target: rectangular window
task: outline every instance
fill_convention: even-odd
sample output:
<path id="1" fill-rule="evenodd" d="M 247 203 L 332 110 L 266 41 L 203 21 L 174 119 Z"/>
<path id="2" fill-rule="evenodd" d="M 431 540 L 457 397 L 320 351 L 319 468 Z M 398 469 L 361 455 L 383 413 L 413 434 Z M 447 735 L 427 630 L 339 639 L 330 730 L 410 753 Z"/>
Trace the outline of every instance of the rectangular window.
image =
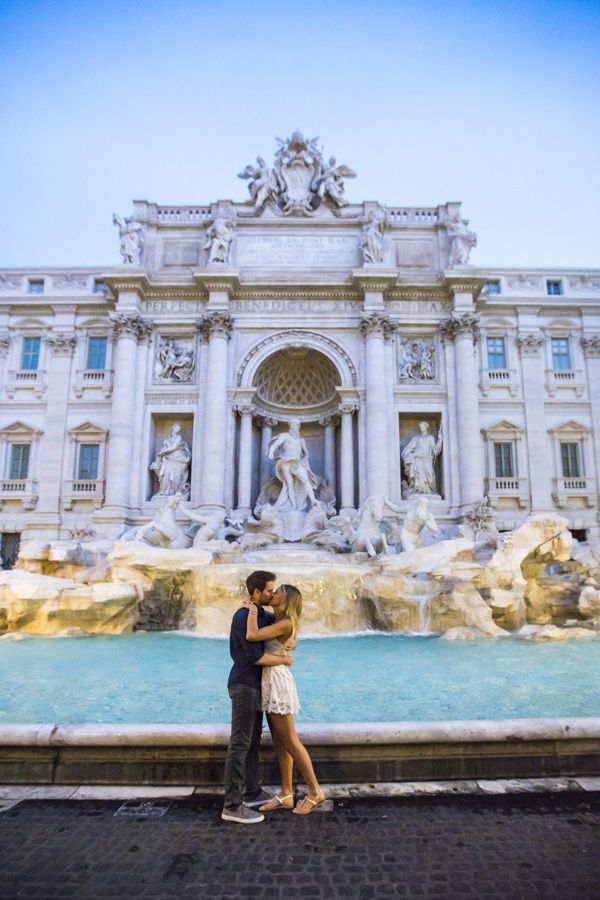
<path id="1" fill-rule="evenodd" d="M 78 479 L 97 480 L 99 453 L 99 444 L 82 444 L 79 451 Z"/>
<path id="2" fill-rule="evenodd" d="M 99 279 L 94 279 L 93 292 L 96 294 L 102 294 L 107 288 L 106 283 Z"/>
<path id="3" fill-rule="evenodd" d="M 34 338 L 23 338 L 21 369 L 32 370 L 38 369 L 40 346 L 40 340 L 39 336 Z"/>
<path id="4" fill-rule="evenodd" d="M 506 369 L 506 363 L 505 342 L 503 337 L 487 337 L 488 369 Z"/>
<path id="5" fill-rule="evenodd" d="M 552 296 L 557 296 L 562 294 L 562 281 L 548 281 L 546 286 L 547 288 L 547 295 Z"/>
<path id="6" fill-rule="evenodd" d="M 9 478 L 21 480 L 27 479 L 30 453 L 30 444 L 11 444 Z"/>
<path id="7" fill-rule="evenodd" d="M 105 369 L 107 339 L 104 337 L 90 337 L 88 341 L 87 358 L 87 369 Z"/>
<path id="8" fill-rule="evenodd" d="M 487 291 L 488 295 L 499 295 L 501 292 L 501 284 L 499 280 L 494 280 L 487 283 Z"/>
<path id="9" fill-rule="evenodd" d="M 582 473 L 581 459 L 580 444 L 575 442 L 561 442 L 561 453 L 562 471 L 563 477 L 581 477 Z"/>
<path id="10" fill-rule="evenodd" d="M 571 369 L 571 364 L 569 344 L 568 338 L 553 338 L 551 341 L 552 348 L 553 370 L 566 370 Z"/>
<path id="11" fill-rule="evenodd" d="M 30 279 L 28 282 L 28 292 L 34 294 L 42 294 L 44 291 L 44 279 Z"/>
<path id="12" fill-rule="evenodd" d="M 495 472 L 496 477 L 514 477 L 513 452 L 513 446 L 511 442 L 494 442 Z"/>

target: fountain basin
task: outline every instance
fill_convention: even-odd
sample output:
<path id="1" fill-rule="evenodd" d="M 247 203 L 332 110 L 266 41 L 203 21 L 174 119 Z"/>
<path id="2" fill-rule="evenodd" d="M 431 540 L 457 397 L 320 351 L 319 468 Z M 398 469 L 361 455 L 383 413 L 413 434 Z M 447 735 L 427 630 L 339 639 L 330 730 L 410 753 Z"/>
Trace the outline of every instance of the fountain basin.
<path id="1" fill-rule="evenodd" d="M 325 782 L 359 782 L 600 774 L 600 673 L 597 664 L 598 640 L 535 644 L 524 640 L 451 642 L 434 637 L 373 634 L 362 636 L 302 639 L 296 652 L 295 674 L 303 707 L 297 722 Z M 0 781 L 19 783 L 191 784 L 220 785 L 228 737 L 229 701 L 224 687 L 229 666 L 227 641 L 171 633 L 79 638 L 34 638 L 0 643 L 0 672 L 5 698 L 0 709 Z M 268 744 L 263 754 L 266 780 L 278 780 Z M 94 708 L 77 705 L 91 698 Z"/>

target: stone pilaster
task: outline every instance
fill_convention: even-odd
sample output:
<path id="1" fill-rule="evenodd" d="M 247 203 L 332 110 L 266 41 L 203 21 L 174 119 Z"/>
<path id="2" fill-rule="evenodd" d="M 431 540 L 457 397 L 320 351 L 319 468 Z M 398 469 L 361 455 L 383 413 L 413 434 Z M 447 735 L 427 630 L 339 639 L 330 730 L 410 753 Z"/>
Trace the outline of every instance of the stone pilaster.
<path id="1" fill-rule="evenodd" d="M 134 437 L 136 402 L 136 370 L 138 342 L 145 339 L 153 325 L 139 316 L 135 311 L 131 313 L 114 313 L 110 315 L 113 325 L 112 337 L 115 342 L 113 367 L 114 374 L 112 408 L 106 478 L 105 504 L 97 515 L 104 520 L 114 519 L 115 523 L 123 520 L 131 505 L 131 493 L 130 462 Z"/>
<path id="2" fill-rule="evenodd" d="M 64 446 L 66 427 L 67 408 L 72 360 L 77 338 L 72 332 L 65 332 L 50 332 L 45 338 L 48 354 L 46 405 L 46 414 L 44 424 L 44 432 L 41 442 L 38 473 L 39 483 L 38 503 L 34 519 L 34 527 L 54 530 L 59 527 L 60 498 L 63 482 L 63 454 L 58 450 Z"/>
<path id="3" fill-rule="evenodd" d="M 553 506 L 551 493 L 552 481 L 551 455 L 546 426 L 544 402 L 544 335 L 537 331 L 524 331 L 532 325 L 526 322 L 515 339 L 521 358 L 521 380 L 523 392 L 526 430 L 526 441 L 531 499 L 531 508 L 534 513 L 551 510 Z M 523 314 L 530 319 L 531 313 L 527 311 Z"/>
<path id="4" fill-rule="evenodd" d="M 381 313 L 370 313 L 363 317 L 360 324 L 360 331 L 365 337 L 366 456 L 367 468 L 366 476 L 367 496 L 378 494 L 388 495 L 389 446 L 385 353 L 385 338 L 393 332 L 394 326 L 390 319 Z"/>
<path id="5" fill-rule="evenodd" d="M 202 468 L 201 485 L 201 508 L 208 510 L 222 511 L 225 507 L 224 491 L 225 487 L 225 451 L 224 444 L 227 422 L 227 375 L 228 343 L 233 325 L 231 317 L 226 311 L 213 310 L 205 316 L 202 323 L 205 335 L 208 341 L 207 356 L 206 395 L 204 411 L 203 434 L 201 461 Z"/>
<path id="6" fill-rule="evenodd" d="M 10 347 L 10 335 L 6 332 L 2 332 L 0 335 L 0 387 L 4 385 L 5 381 L 5 375 L 6 359 L 7 359 Z"/>
<path id="7" fill-rule="evenodd" d="M 335 430 L 337 422 L 337 417 L 332 416 L 319 419 L 319 423 L 324 427 L 324 474 L 328 483 L 334 492 L 336 491 L 336 467 L 335 444 Z"/>
<path id="8" fill-rule="evenodd" d="M 600 334 L 586 334 L 581 340 L 581 345 L 585 359 L 587 374 L 587 380 L 591 409 L 592 433 L 592 442 L 594 450 L 594 462 L 597 490 L 600 485 Z M 600 537 L 600 515 L 597 523 L 590 536 Z"/>
<path id="9" fill-rule="evenodd" d="M 474 503 L 482 497 L 484 490 L 483 450 L 479 419 L 477 359 L 473 348 L 478 338 L 479 330 L 477 317 L 470 312 L 459 314 L 455 314 L 440 324 L 440 328 L 443 340 L 453 342 L 455 351 L 455 386 L 458 444 L 457 451 L 459 463 L 460 491 L 460 506 L 464 508 Z"/>
<path id="10" fill-rule="evenodd" d="M 252 406 L 252 401 L 254 390 L 249 391 L 236 391 L 234 410 L 239 416 L 240 420 L 238 460 L 238 474 L 237 511 L 239 515 L 248 516 L 251 511 L 252 471 L 253 467 L 252 450 L 252 433 L 253 415 L 255 411 Z"/>
<path id="11" fill-rule="evenodd" d="M 268 449 L 272 436 L 272 430 L 279 423 L 275 418 L 264 417 L 261 423 L 261 441 L 259 474 L 259 491 L 269 478 L 270 470 L 270 462 L 268 456 Z"/>
<path id="12" fill-rule="evenodd" d="M 358 408 L 358 402 L 353 396 L 349 396 L 347 391 L 338 390 L 341 399 L 339 411 L 341 421 L 340 462 L 340 514 L 350 515 L 355 509 L 355 469 L 353 423 L 353 417 Z"/>

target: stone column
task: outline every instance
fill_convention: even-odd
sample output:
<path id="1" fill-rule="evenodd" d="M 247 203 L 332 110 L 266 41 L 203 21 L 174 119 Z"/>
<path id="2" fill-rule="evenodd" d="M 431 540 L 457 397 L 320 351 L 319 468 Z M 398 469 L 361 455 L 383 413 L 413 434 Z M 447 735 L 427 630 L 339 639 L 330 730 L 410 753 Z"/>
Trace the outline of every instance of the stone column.
<path id="1" fill-rule="evenodd" d="M 460 488 L 460 504 L 463 509 L 481 499 L 484 492 L 483 448 L 479 417 L 477 360 L 473 349 L 478 338 L 479 330 L 477 317 L 469 313 L 463 313 L 452 317 L 441 324 L 442 339 L 454 342 L 455 352 L 455 381 L 456 415 L 459 424 L 457 453 L 459 464 Z"/>
<path id="2" fill-rule="evenodd" d="M 357 409 L 356 401 L 346 399 L 342 401 L 339 409 L 341 420 L 341 461 L 340 472 L 341 492 L 340 501 L 341 507 L 339 512 L 343 515 L 348 515 L 355 511 L 355 471 L 353 425 L 353 416 Z"/>
<path id="3" fill-rule="evenodd" d="M 521 379 L 525 409 L 526 443 L 532 513 L 552 510 L 552 463 L 546 423 L 544 399 L 544 364 L 543 353 L 545 341 L 544 336 L 538 331 L 530 331 L 520 330 L 516 338 L 516 342 L 521 358 Z M 533 323 L 526 320 L 519 323 L 528 329 Z M 529 319 L 532 315 L 528 309 L 524 314 Z"/>
<path id="4" fill-rule="evenodd" d="M 208 338 L 207 361 L 207 389 L 204 412 L 202 452 L 200 463 L 202 467 L 201 484 L 201 508 L 206 510 L 221 511 L 225 508 L 224 496 L 225 482 L 225 449 L 224 445 L 227 421 L 227 379 L 228 343 L 232 328 L 232 319 L 228 312 L 215 310 L 207 314 L 203 320 L 203 325 Z"/>
<path id="5" fill-rule="evenodd" d="M 319 422 L 324 428 L 324 474 L 330 487 L 335 493 L 336 489 L 336 468 L 335 445 L 335 433 L 336 419 L 332 416 L 321 418 Z"/>
<path id="6" fill-rule="evenodd" d="M 586 362 L 587 380 L 591 409 L 592 433 L 592 442 L 596 483 L 596 492 L 600 491 L 600 334 L 588 334 L 581 338 L 581 344 Z M 590 537 L 600 537 L 600 517 L 598 513 L 596 522 L 591 530 Z"/>
<path id="7" fill-rule="evenodd" d="M 278 424 L 277 419 L 266 417 L 262 419 L 261 442 L 259 472 L 259 491 L 269 478 L 269 467 L 268 450 L 269 444 L 272 439 L 272 429 Z"/>
<path id="8" fill-rule="evenodd" d="M 385 343 L 386 335 L 393 331 L 394 325 L 387 317 L 380 313 L 370 313 L 361 319 L 360 330 L 365 336 L 365 348 L 366 447 L 367 471 L 366 476 L 367 496 L 378 494 L 387 496 L 388 488 L 389 447 L 387 398 L 386 389 Z"/>
<path id="9" fill-rule="evenodd" d="M 6 332 L 2 332 L 0 335 L 0 386 L 3 386 L 5 382 L 4 378 L 5 374 L 6 360 L 8 356 L 10 345 L 10 335 Z"/>
<path id="10" fill-rule="evenodd" d="M 246 392 L 246 398 L 241 398 L 236 395 L 236 403 L 234 410 L 240 417 L 239 447 L 238 456 L 238 479 L 237 502 L 237 512 L 245 517 L 251 513 L 252 466 L 253 462 L 252 455 L 252 426 L 254 409 L 250 403 L 255 390 Z"/>
<path id="11" fill-rule="evenodd" d="M 105 505 L 100 513 L 102 518 L 114 516 L 121 517 L 125 515 L 131 501 L 131 491 L 130 464 L 135 424 L 136 398 L 136 361 L 138 341 L 144 339 L 153 326 L 135 313 L 111 313 L 115 344 L 113 362 L 114 375 L 111 419 L 106 477 Z"/>
<path id="12" fill-rule="evenodd" d="M 69 332 L 59 333 L 50 332 L 45 339 L 49 353 L 47 372 L 46 413 L 40 450 L 38 474 L 38 501 L 35 519 L 35 526 L 54 530 L 59 527 L 59 506 L 63 480 L 63 455 L 61 451 L 65 442 L 67 406 L 69 392 L 71 364 L 76 342 L 75 334 Z"/>

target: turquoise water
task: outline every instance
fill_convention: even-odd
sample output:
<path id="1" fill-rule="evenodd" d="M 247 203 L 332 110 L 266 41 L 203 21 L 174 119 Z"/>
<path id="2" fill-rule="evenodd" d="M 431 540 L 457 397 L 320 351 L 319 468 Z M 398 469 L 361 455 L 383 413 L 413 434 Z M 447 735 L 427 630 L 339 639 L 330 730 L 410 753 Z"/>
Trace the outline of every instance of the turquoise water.
<path id="1" fill-rule="evenodd" d="M 437 637 L 372 634 L 300 640 L 293 667 L 302 706 L 298 719 L 309 722 L 400 721 L 531 717 L 598 716 L 600 712 L 600 640 L 537 644 L 519 640 L 446 641 Z M 229 721 L 229 700 L 225 686 L 230 664 L 227 641 L 175 633 L 77 638 L 40 638 L 0 642 L 0 722 L 107 723 L 213 723 Z"/>

